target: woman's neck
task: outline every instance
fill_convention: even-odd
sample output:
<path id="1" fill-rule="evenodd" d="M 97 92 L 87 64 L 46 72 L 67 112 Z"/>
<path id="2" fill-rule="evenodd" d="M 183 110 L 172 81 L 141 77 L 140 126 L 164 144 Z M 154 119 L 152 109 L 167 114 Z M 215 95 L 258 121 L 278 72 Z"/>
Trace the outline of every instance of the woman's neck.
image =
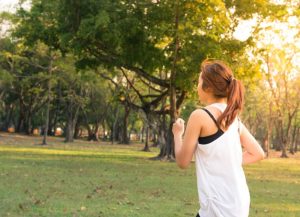
<path id="1" fill-rule="evenodd" d="M 207 104 L 208 105 L 216 103 L 220 103 L 227 104 L 227 99 L 225 98 L 211 98 L 207 99 L 206 105 Z"/>

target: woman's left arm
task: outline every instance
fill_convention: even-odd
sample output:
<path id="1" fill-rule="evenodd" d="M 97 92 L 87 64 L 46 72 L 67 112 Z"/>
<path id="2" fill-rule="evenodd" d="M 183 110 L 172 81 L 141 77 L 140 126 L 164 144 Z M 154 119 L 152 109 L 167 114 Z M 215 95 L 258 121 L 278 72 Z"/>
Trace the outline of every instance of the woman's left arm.
<path id="1" fill-rule="evenodd" d="M 181 169 L 185 169 L 189 166 L 190 162 L 192 159 L 195 149 L 196 149 L 197 141 L 201 131 L 201 120 L 203 116 L 203 111 L 199 109 L 200 110 L 196 110 L 190 115 L 185 132 L 185 134 L 184 131 L 184 122 L 182 118 L 177 119 L 173 126 L 172 130 L 174 135 L 175 151 L 175 156 L 177 164 Z M 182 137 L 183 133 L 184 133 L 184 136 L 182 140 Z"/>

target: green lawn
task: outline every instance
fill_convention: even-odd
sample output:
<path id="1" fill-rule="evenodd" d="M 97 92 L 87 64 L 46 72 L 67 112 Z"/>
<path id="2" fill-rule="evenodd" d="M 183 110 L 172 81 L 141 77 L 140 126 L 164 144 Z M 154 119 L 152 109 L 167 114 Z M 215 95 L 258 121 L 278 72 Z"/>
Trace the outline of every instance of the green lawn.
<path id="1" fill-rule="evenodd" d="M 59 217 L 65 216 L 110 217 L 182 217 L 187 216 L 194 217 L 198 209 L 198 203 L 194 163 L 186 171 L 177 168 L 175 163 L 154 161 L 148 159 L 157 155 L 158 150 L 154 147 L 150 153 L 141 152 L 142 145 L 134 144 L 130 146 L 120 145 L 111 145 L 107 143 L 93 143 L 78 141 L 73 144 L 64 144 L 60 138 L 51 138 L 50 146 L 44 147 L 38 145 L 42 139 L 35 137 L 29 137 L 18 135 L 13 136 L 1 133 L 0 138 L 0 216 L 26 216 L 30 217 L 39 216 Z M 300 158 L 293 158 L 285 159 L 271 158 L 257 164 L 246 166 L 245 170 L 251 195 L 251 208 L 250 217 L 300 217 Z"/>

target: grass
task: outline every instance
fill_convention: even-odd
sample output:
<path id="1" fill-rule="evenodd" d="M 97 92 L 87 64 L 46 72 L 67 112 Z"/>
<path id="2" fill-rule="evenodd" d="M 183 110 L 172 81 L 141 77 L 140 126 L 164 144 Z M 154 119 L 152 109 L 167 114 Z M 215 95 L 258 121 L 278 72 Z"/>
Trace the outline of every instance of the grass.
<path id="1" fill-rule="evenodd" d="M 127 145 L 112 145 L 108 143 L 91 143 L 77 140 L 74 144 L 64 144 L 60 138 L 50 138 L 50 146 L 40 146 L 41 138 L 0 133 L 0 216 L 26 216 L 31 217 L 40 216 L 59 217 L 63 216 L 70 217 L 76 216 L 99 217 L 180 217 L 189 216 L 194 217 L 199 208 L 196 184 L 195 167 L 193 163 L 187 170 L 180 170 L 175 163 L 148 160 L 158 154 L 158 148 L 152 148 L 152 152 L 147 153 L 139 151 L 144 147 L 140 144 Z M 247 178 L 251 196 L 251 204 L 250 217 L 300 217 L 300 159 L 299 155 L 288 159 L 273 158 L 245 167 L 245 171 Z"/>

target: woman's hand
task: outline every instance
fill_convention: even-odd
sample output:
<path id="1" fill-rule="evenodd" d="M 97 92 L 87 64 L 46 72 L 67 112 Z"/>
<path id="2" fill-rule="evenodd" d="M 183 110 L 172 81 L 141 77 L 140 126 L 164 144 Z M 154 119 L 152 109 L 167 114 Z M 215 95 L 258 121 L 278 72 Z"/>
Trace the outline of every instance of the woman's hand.
<path id="1" fill-rule="evenodd" d="M 182 136 L 184 132 L 184 120 L 180 118 L 178 118 L 173 125 L 172 130 L 173 134 L 175 135 L 173 136 Z"/>

